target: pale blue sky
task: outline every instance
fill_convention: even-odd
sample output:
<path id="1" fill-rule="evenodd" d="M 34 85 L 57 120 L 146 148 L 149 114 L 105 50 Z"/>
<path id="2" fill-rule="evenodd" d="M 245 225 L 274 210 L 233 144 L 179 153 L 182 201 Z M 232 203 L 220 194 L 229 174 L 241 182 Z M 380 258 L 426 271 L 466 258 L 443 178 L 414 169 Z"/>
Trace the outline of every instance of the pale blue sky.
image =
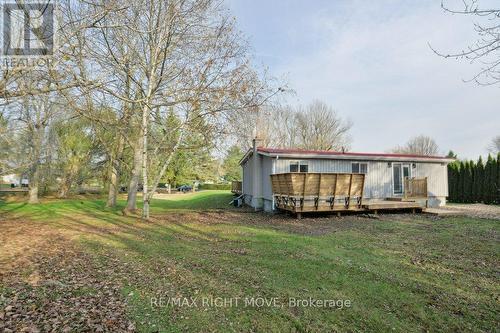
<path id="1" fill-rule="evenodd" d="M 422 134 L 434 137 L 444 153 L 453 148 L 462 157 L 473 158 L 486 153 L 486 147 L 494 136 L 500 134 L 500 112 L 499 108 L 500 86 L 481 87 L 461 80 L 471 78 L 479 66 L 448 59 L 443 59 L 433 54 L 427 43 L 444 51 L 460 50 L 475 40 L 471 18 L 462 16 L 445 14 L 440 7 L 440 1 L 401 1 L 379 0 L 375 1 L 297 0 L 282 1 L 246 0 L 227 0 L 228 7 L 236 18 L 240 29 L 250 40 L 257 63 L 267 66 L 274 76 L 286 78 L 289 86 L 296 91 L 296 96 L 289 99 L 289 104 L 306 103 L 318 98 L 331 105 L 344 117 L 352 120 L 353 151 L 381 152 L 405 142 L 409 137 Z"/>

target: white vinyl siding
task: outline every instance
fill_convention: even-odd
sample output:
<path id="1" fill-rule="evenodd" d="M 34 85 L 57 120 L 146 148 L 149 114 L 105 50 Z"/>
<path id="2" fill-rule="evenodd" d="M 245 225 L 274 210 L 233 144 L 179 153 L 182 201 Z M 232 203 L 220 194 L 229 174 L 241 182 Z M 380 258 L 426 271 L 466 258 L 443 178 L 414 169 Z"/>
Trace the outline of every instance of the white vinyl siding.
<path id="1" fill-rule="evenodd" d="M 253 171 L 252 173 L 253 165 L 253 161 L 252 159 L 248 159 L 242 166 L 243 171 L 242 184 L 242 193 L 247 194 L 244 198 L 244 200 L 246 204 L 250 204 L 251 198 L 248 194 L 253 193 Z"/>
<path id="2" fill-rule="evenodd" d="M 365 177 L 365 183 L 364 198 L 380 198 L 393 197 L 393 172 L 392 165 L 386 161 L 362 161 L 367 164 L 368 172 Z M 415 177 L 419 178 L 428 177 L 428 186 L 429 196 L 444 197 L 448 196 L 447 168 L 445 163 L 408 162 L 411 166 L 411 177 Z M 311 159 L 306 161 L 308 162 L 308 172 L 327 172 L 348 173 L 352 172 L 352 161 L 346 160 L 320 159 Z M 273 159 L 275 166 L 274 173 L 284 173 L 289 172 L 289 167 L 290 161 L 295 161 L 297 160 L 283 159 Z M 416 164 L 414 169 L 412 164 Z"/>

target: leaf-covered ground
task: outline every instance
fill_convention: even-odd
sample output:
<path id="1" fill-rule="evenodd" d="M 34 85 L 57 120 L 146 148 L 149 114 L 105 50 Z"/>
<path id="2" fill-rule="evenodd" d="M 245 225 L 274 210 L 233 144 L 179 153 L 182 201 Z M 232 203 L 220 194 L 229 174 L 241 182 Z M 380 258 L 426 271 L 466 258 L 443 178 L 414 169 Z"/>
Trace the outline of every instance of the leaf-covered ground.
<path id="1" fill-rule="evenodd" d="M 490 332 L 498 330 L 500 288 L 498 283 L 500 250 L 498 220 L 467 218 L 436 218 L 413 215 L 382 215 L 377 220 L 364 216 L 314 217 L 297 220 L 284 215 L 270 215 L 229 208 L 230 195 L 222 192 L 206 192 L 193 195 L 177 196 L 154 202 L 154 219 L 147 223 L 120 214 L 118 210 L 105 210 L 102 199 L 50 200 L 38 206 L 30 206 L 17 202 L 0 202 L 0 331 L 55 332 L 102 331 L 180 332 L 189 331 L 280 332 L 385 331 L 476 331 Z M 291 306 L 290 299 L 310 299 L 350 300 L 350 306 L 342 308 Z M 236 306 L 235 301 L 259 297 L 276 303 L 259 306 L 240 303 Z M 196 299 L 196 306 L 166 304 L 173 297 Z M 233 300 L 233 304 L 202 304 L 201 300 L 216 300 Z"/>

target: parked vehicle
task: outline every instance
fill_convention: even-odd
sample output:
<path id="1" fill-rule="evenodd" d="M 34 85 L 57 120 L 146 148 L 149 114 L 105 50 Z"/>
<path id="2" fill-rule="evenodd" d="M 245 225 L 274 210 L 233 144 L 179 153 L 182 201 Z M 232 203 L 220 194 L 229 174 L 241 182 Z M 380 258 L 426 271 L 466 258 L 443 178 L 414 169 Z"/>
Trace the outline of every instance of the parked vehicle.
<path id="1" fill-rule="evenodd" d="M 188 185 L 183 185 L 177 188 L 177 190 L 181 192 L 188 192 L 192 191 L 192 186 Z"/>

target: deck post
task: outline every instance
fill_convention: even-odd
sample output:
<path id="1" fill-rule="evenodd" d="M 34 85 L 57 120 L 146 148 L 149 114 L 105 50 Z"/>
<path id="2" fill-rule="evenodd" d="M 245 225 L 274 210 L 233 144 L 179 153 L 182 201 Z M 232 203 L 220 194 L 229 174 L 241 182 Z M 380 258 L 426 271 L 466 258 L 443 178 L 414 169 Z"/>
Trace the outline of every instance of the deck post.
<path id="1" fill-rule="evenodd" d="M 341 213 L 339 210 L 337 213 L 337 217 L 341 217 Z"/>
<path id="2" fill-rule="evenodd" d="M 297 212 L 296 215 L 297 219 L 299 219 L 299 221 L 302 217 L 302 216 L 301 212 Z"/>

